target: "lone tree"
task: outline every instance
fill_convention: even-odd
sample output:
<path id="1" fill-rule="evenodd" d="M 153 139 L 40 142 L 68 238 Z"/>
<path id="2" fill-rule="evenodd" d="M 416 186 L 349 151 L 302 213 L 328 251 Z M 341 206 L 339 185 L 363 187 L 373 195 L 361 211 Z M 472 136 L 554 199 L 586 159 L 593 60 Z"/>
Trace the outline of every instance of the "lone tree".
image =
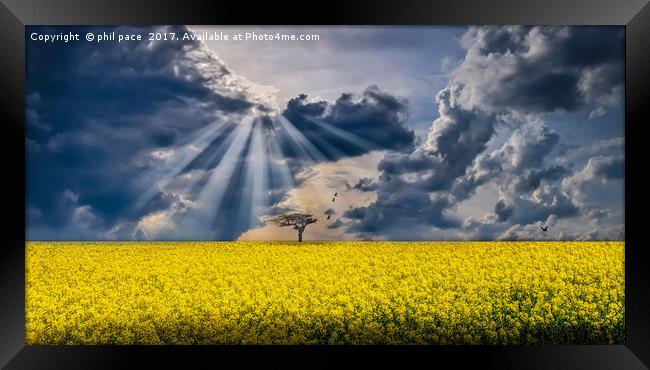
<path id="1" fill-rule="evenodd" d="M 267 221 L 277 225 L 281 227 L 291 226 L 298 231 L 298 241 L 302 243 L 302 236 L 305 229 L 307 225 L 317 222 L 317 219 L 312 215 L 308 213 L 294 212 L 282 214 L 271 218 Z"/>

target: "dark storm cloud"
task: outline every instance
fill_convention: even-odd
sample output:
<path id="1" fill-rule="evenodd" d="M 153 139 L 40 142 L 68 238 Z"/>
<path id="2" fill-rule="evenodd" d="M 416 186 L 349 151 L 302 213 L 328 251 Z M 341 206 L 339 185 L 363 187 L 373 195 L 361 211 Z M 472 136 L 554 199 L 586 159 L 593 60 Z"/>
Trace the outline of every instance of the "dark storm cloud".
<path id="1" fill-rule="evenodd" d="M 472 42 L 468 40 L 469 36 L 466 33 L 464 42 L 466 47 L 474 47 L 479 51 L 480 55 L 487 56 L 494 53 L 500 54 L 513 53 L 519 53 L 525 51 L 526 48 L 523 41 L 528 30 L 523 27 L 486 27 L 479 29 L 474 29 L 475 33 L 481 36 Z"/>
<path id="2" fill-rule="evenodd" d="M 508 218 L 512 223 L 523 224 L 529 224 L 544 220 L 550 215 L 554 215 L 560 218 L 576 216 L 579 211 L 578 206 L 574 203 L 572 199 L 562 192 L 559 186 L 546 185 L 537 189 L 529 196 L 524 193 L 510 196 L 508 207 L 513 210 L 512 215 Z"/>
<path id="3" fill-rule="evenodd" d="M 376 190 L 378 188 L 378 184 L 373 179 L 367 178 L 362 178 L 351 188 L 356 189 L 365 192 L 372 191 Z"/>
<path id="4" fill-rule="evenodd" d="M 624 157 L 610 157 L 599 161 L 592 158 L 589 162 L 594 164 L 593 175 L 595 178 L 610 179 L 624 179 Z"/>
<path id="5" fill-rule="evenodd" d="M 66 230 L 68 238 L 105 238 L 104 232 L 116 223 L 136 222 L 123 217 L 138 217 L 126 211 L 137 198 L 138 190 L 130 187 L 127 181 L 159 165 L 164 160 L 150 157 L 156 150 L 173 149 L 194 132 L 223 117 L 231 117 L 235 121 L 252 109 L 264 110 L 253 88 L 244 80 L 232 74 L 224 64 L 197 42 L 180 40 L 176 42 L 90 43 L 51 43 L 27 42 L 27 105 L 28 127 L 27 132 L 28 152 L 28 208 L 35 210 L 41 215 L 29 231 L 29 238 L 47 238 L 53 226 Z M 29 27 L 30 32 L 134 32 L 145 34 L 154 28 L 92 27 Z M 103 224 L 96 223 L 88 232 L 80 230 L 89 222 L 78 223 L 75 227 L 69 208 L 63 207 L 57 199 L 68 193 L 74 194 L 78 218 L 101 220 Z M 156 204 L 162 209 L 173 203 L 154 201 L 145 209 L 154 213 Z M 160 31 L 184 32 L 185 27 L 170 27 Z"/>
<path id="6" fill-rule="evenodd" d="M 406 122 L 408 118 L 408 106 L 407 101 L 393 96 L 380 90 L 375 86 L 370 86 L 357 97 L 351 93 L 343 93 L 333 104 L 325 101 L 310 102 L 304 93 L 288 102 L 283 114 L 312 144 L 330 160 L 336 160 L 346 156 L 355 156 L 364 154 L 374 149 L 386 149 L 402 151 L 412 150 L 415 137 L 414 132 L 407 127 Z M 288 143 L 284 144 L 283 150 L 287 156 L 298 156 Z"/>
<path id="7" fill-rule="evenodd" d="M 254 114 L 266 140 L 262 152 L 272 154 L 270 143 L 278 144 L 279 157 L 269 159 L 263 174 L 267 182 L 263 199 L 256 205 L 267 215 L 290 210 L 279 203 L 311 176 L 318 176 L 313 164 L 386 149 L 377 178 L 363 178 L 347 188 L 376 193 L 376 200 L 366 206 L 349 209 L 326 227 L 339 228 L 364 238 L 419 239 L 441 235 L 485 239 L 539 239 L 538 223 L 553 224 L 581 216 L 600 229 L 583 232 L 562 229 L 560 238 L 619 238 L 623 225 L 616 223 L 617 209 L 604 211 L 589 198 L 592 185 L 624 180 L 624 157 L 585 148 L 580 161 L 559 159 L 563 137 L 544 122 L 549 113 L 592 111 L 593 118 L 607 115 L 608 108 L 620 102 L 623 77 L 622 28 L 564 27 L 472 27 L 461 40 L 467 53 L 450 74 L 450 82 L 436 97 L 438 115 L 424 140 L 417 140 L 408 125 L 409 102 L 372 85 L 359 94 L 343 93 L 334 101 L 312 101 L 304 93 L 290 100 L 282 113 L 318 155 L 309 159 L 273 117 L 263 90 L 234 74 L 199 42 L 68 44 L 27 43 L 28 239 L 180 238 L 173 226 L 181 224 L 219 167 L 246 116 Z M 210 237 L 228 241 L 260 223 L 254 219 L 250 175 L 257 170 L 247 164 L 246 155 L 259 155 L 250 136 L 241 143 L 241 153 L 232 153 L 226 165 L 234 167 L 219 179 L 225 195 L 215 208 Z M 179 173 L 163 190 L 153 194 L 136 212 L 131 208 L 149 186 L 155 188 L 158 170 L 170 164 L 195 133 L 219 121 L 224 128 L 197 157 L 173 170 Z M 457 218 L 454 213 L 486 185 L 497 194 L 483 217 Z M 416 49 L 428 41 L 386 31 L 388 49 L 409 42 L 407 49 Z M 352 34 L 346 47 L 377 42 L 383 37 L 368 37 Z M 188 228 L 186 238 L 206 238 L 205 234 Z M 114 31 L 112 27 L 92 28 L 93 32 Z M 54 28 L 84 33 L 87 28 Z M 165 30 L 181 33 L 184 27 L 169 27 Z M 28 32 L 53 29 L 30 27 Z M 128 32 L 149 29 L 123 28 Z"/>
<path id="8" fill-rule="evenodd" d="M 100 217 L 96 215 L 92 206 L 79 204 L 79 195 L 71 191 L 67 190 L 51 196 L 53 205 L 57 210 L 58 219 L 50 219 L 41 209 L 28 207 L 28 214 L 27 225 L 28 229 L 33 229 L 33 233 L 47 235 L 49 240 L 65 239 L 72 235 L 77 239 L 93 239 L 97 238 L 97 230 L 106 227 L 104 220 Z"/>
<path id="9" fill-rule="evenodd" d="M 503 199 L 501 199 L 496 203 L 495 207 L 494 212 L 500 222 L 503 222 L 507 220 L 511 216 L 513 212 L 512 208 L 508 207 L 505 203 Z"/>
<path id="10" fill-rule="evenodd" d="M 554 181 L 562 178 L 570 172 L 562 166 L 552 166 L 538 170 L 532 170 L 525 176 L 521 176 L 516 184 L 515 189 L 519 192 L 527 192 L 538 188 L 543 180 Z"/>
<path id="11" fill-rule="evenodd" d="M 396 153 L 388 153 L 377 167 L 383 174 L 378 178 L 377 191 L 377 199 L 367 207 L 347 212 L 346 216 L 356 221 L 348 227 L 350 231 L 365 233 L 376 231 L 382 227 L 388 228 L 397 223 L 430 224 L 442 229 L 459 226 L 459 221 L 453 219 L 444 214 L 445 210 L 454 204 L 452 188 L 455 180 L 464 174 L 477 155 L 483 151 L 494 132 L 495 119 L 491 114 L 486 115 L 474 110 L 465 110 L 457 104 L 459 88 L 448 88 L 441 91 L 436 98 L 441 116 L 434 122 L 427 141 L 410 154 Z M 436 191 L 445 194 L 432 198 L 429 193 Z"/>
<path id="12" fill-rule="evenodd" d="M 558 55 L 557 59 L 569 65 L 581 67 L 610 63 L 618 64 L 622 63 L 624 52 L 624 45 L 621 41 L 624 39 L 624 30 L 619 27 L 570 27 L 568 36 L 559 40 L 555 49 Z M 542 28 L 541 30 L 549 35 L 549 37 L 553 37 L 558 34 L 551 31 L 551 28 Z"/>
<path id="13" fill-rule="evenodd" d="M 378 169 L 389 175 L 410 175 L 416 178 L 417 186 L 423 190 L 430 191 L 448 190 L 454 180 L 463 174 L 478 154 L 485 150 L 487 144 L 494 132 L 495 117 L 474 110 L 469 111 L 459 107 L 456 100 L 459 89 L 449 88 L 441 91 L 437 97 L 440 115 L 433 125 L 426 142 L 411 154 L 389 154 L 378 164 Z"/>
<path id="14" fill-rule="evenodd" d="M 463 177 L 457 179 L 456 184 L 471 183 L 463 188 L 463 194 L 470 194 L 475 191 L 477 185 L 481 185 L 489 181 L 495 184 L 502 197 L 496 203 L 494 209 L 494 217 L 485 217 L 479 221 L 470 221 L 468 225 L 479 235 L 486 235 L 487 230 L 497 234 L 500 229 L 491 224 L 505 222 L 524 225 L 546 219 L 550 215 L 557 217 L 572 217 L 578 214 L 578 207 L 570 196 L 561 191 L 559 181 L 570 173 L 566 168 L 556 165 L 544 167 L 545 161 L 558 145 L 559 136 L 540 121 L 534 120 L 515 127 L 514 131 L 501 147 L 491 152 L 482 153 Z M 458 200 L 465 200 L 468 196 L 458 197 Z"/>
<path id="15" fill-rule="evenodd" d="M 602 181 L 608 177 L 622 177 L 622 163 L 612 158 L 593 160 L 583 170 L 573 174 L 566 167 L 555 164 L 548 165 L 548 158 L 554 150 L 559 150 L 560 135 L 546 125 L 541 115 L 545 113 L 582 110 L 591 102 L 602 105 L 615 104 L 622 84 L 623 56 L 622 31 L 616 28 L 558 27 L 482 27 L 470 29 L 461 40 L 468 53 L 451 75 L 450 85 L 439 93 L 437 98 L 439 115 L 430 129 L 427 141 L 410 153 L 388 153 L 378 165 L 381 174 L 376 180 L 363 180 L 376 185 L 377 199 L 369 205 L 348 211 L 345 216 L 353 222 L 346 225 L 351 232 L 396 237 L 403 234 L 392 227 L 405 221 L 413 228 L 431 226 L 441 229 L 459 226 L 460 221 L 447 215 L 460 203 L 472 197 L 479 186 L 489 183 L 494 184 L 500 196 L 492 212 L 479 219 L 470 217 L 463 222 L 462 231 L 471 237 L 482 239 L 538 238 L 536 222 L 575 217 L 587 210 L 577 195 L 587 182 Z M 486 150 L 498 126 L 505 127 L 511 134 L 500 147 L 490 152 Z"/>
<path id="16" fill-rule="evenodd" d="M 261 148 L 253 148 L 251 135 L 244 141 L 238 154 L 232 153 L 227 165 L 235 167 L 224 181 L 224 198 L 213 212 L 218 215 L 211 226 L 211 237 L 228 240 L 257 225 L 252 207 L 262 207 L 256 211 L 272 214 L 280 209 L 269 208 L 286 197 L 291 187 L 299 186 L 309 175 L 310 164 L 300 153 L 292 152 L 287 135 L 269 115 L 274 113 L 263 90 L 231 72 L 224 63 L 197 41 L 171 42 L 95 43 L 49 44 L 27 42 L 28 91 L 27 102 L 29 163 L 28 168 L 28 206 L 31 215 L 29 232 L 32 239 L 49 238 L 57 230 L 65 230 L 57 237 L 98 239 L 109 238 L 179 238 L 174 226 L 191 215 L 195 200 L 201 195 L 237 135 L 239 124 L 252 115 L 257 118 L 253 127 L 259 127 L 266 140 Z M 408 103 L 371 86 L 359 95 L 344 93 L 334 102 L 309 102 L 304 94 L 288 102 L 285 113 L 300 134 L 326 155 L 320 161 L 359 155 L 378 149 L 412 150 L 415 133 L 406 127 Z M 280 157 L 268 160 L 262 175 L 267 181 L 264 199 L 252 204 L 251 171 L 246 156 L 272 153 L 271 142 L 279 143 Z M 145 34 L 153 30 L 183 34 L 187 28 L 173 26 L 159 28 L 117 27 L 69 27 L 65 28 L 32 27 L 29 32 L 124 32 Z M 190 144 L 196 134 L 216 123 L 224 128 L 198 153 Z M 159 190 L 157 181 L 170 165 L 177 176 Z M 206 230 L 191 230 L 187 238 L 206 238 Z M 61 205 L 60 198 L 67 193 L 75 195 L 75 202 Z M 173 166 L 169 164 L 190 153 L 191 161 Z M 153 189 L 154 193 L 144 200 L 143 195 Z"/>
<path id="17" fill-rule="evenodd" d="M 518 110 L 525 113 L 548 112 L 559 110 L 572 111 L 583 109 L 589 100 L 597 100 L 605 94 L 612 95 L 613 89 L 622 85 L 624 47 L 622 30 L 617 28 L 599 27 L 482 27 L 470 29 L 462 38 L 462 43 L 468 51 L 464 61 L 453 73 L 453 82 L 466 86 L 461 99 L 466 106 L 478 106 L 489 111 Z"/>
<path id="18" fill-rule="evenodd" d="M 178 134 L 178 130 L 173 128 L 160 127 L 152 130 L 149 135 L 152 142 L 155 146 L 160 147 L 167 147 L 173 145 L 176 141 Z"/>
<path id="19" fill-rule="evenodd" d="M 351 224 L 346 224 L 348 231 L 364 234 L 371 233 L 390 234 L 393 230 L 403 234 L 404 229 L 423 224 L 435 226 L 442 229 L 452 228 L 460 225 L 459 221 L 444 215 L 443 211 L 450 205 L 447 197 L 433 199 L 425 192 L 415 190 L 398 180 L 393 180 L 380 187 L 377 193 L 377 200 L 366 207 L 353 208 L 345 212 L 344 216 L 351 220 Z M 417 239 L 415 234 L 410 237 Z"/>
<path id="20" fill-rule="evenodd" d="M 578 88 L 577 84 L 579 80 L 577 75 L 567 72 L 560 72 L 540 75 L 534 75 L 529 78 L 503 82 L 503 89 L 500 94 L 484 96 L 485 103 L 496 107 L 501 106 L 514 106 L 525 111 L 539 112 L 552 111 L 556 109 L 563 109 L 569 111 L 577 109 L 583 106 L 584 102 L 583 98 Z"/>
<path id="21" fill-rule="evenodd" d="M 590 158 L 582 169 L 567 177 L 562 180 L 561 185 L 562 189 L 567 193 L 572 195 L 576 202 L 580 205 L 588 208 L 588 201 L 587 190 L 590 185 L 599 184 L 605 184 L 610 181 L 624 180 L 624 173 L 625 169 L 624 162 L 624 156 L 595 156 Z M 593 212 L 593 208 L 588 211 Z"/>
<path id="22" fill-rule="evenodd" d="M 492 154 L 492 157 L 497 158 L 503 163 L 508 165 L 515 174 L 519 175 L 530 169 L 539 169 L 543 164 L 544 158 L 555 148 L 559 141 L 559 135 L 539 120 L 526 123 L 522 123 L 514 130 L 509 138 L 501 148 Z"/>

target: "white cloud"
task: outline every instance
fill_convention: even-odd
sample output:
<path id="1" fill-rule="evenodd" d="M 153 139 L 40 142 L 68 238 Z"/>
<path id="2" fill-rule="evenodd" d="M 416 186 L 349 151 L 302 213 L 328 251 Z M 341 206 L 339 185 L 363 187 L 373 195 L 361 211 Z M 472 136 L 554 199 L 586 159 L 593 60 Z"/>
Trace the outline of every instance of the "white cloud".
<path id="1" fill-rule="evenodd" d="M 595 118 L 604 116 L 607 113 L 604 107 L 600 106 L 599 107 L 591 111 L 589 115 L 589 119 L 595 119 Z"/>

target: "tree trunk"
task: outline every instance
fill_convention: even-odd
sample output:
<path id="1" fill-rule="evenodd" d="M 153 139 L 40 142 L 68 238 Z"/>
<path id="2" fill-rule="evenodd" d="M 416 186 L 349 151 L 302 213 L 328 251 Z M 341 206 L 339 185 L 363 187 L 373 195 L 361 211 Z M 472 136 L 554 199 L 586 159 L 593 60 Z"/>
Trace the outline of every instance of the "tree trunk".
<path id="1" fill-rule="evenodd" d="M 304 230 L 304 228 L 299 228 L 298 231 L 298 241 L 301 242 L 302 242 L 302 237 Z"/>

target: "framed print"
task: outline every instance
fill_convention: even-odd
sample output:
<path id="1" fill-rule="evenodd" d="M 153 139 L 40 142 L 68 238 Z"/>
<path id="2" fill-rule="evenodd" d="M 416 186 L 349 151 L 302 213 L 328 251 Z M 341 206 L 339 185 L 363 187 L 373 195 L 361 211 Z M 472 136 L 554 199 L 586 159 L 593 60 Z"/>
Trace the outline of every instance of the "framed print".
<path id="1" fill-rule="evenodd" d="M 643 369 L 650 363 L 647 259 L 640 232 L 643 191 L 642 127 L 647 117 L 648 44 L 650 9 L 646 1 L 614 2 L 440 1 L 330 3 L 313 12 L 306 5 L 150 2 L 2 1 L 2 106 L 5 119 L 7 236 L 2 252 L 1 363 L 8 368 L 107 368 L 186 365 L 189 360 L 283 363 L 361 359 L 362 363 L 407 363 L 431 358 L 496 368 Z"/>

